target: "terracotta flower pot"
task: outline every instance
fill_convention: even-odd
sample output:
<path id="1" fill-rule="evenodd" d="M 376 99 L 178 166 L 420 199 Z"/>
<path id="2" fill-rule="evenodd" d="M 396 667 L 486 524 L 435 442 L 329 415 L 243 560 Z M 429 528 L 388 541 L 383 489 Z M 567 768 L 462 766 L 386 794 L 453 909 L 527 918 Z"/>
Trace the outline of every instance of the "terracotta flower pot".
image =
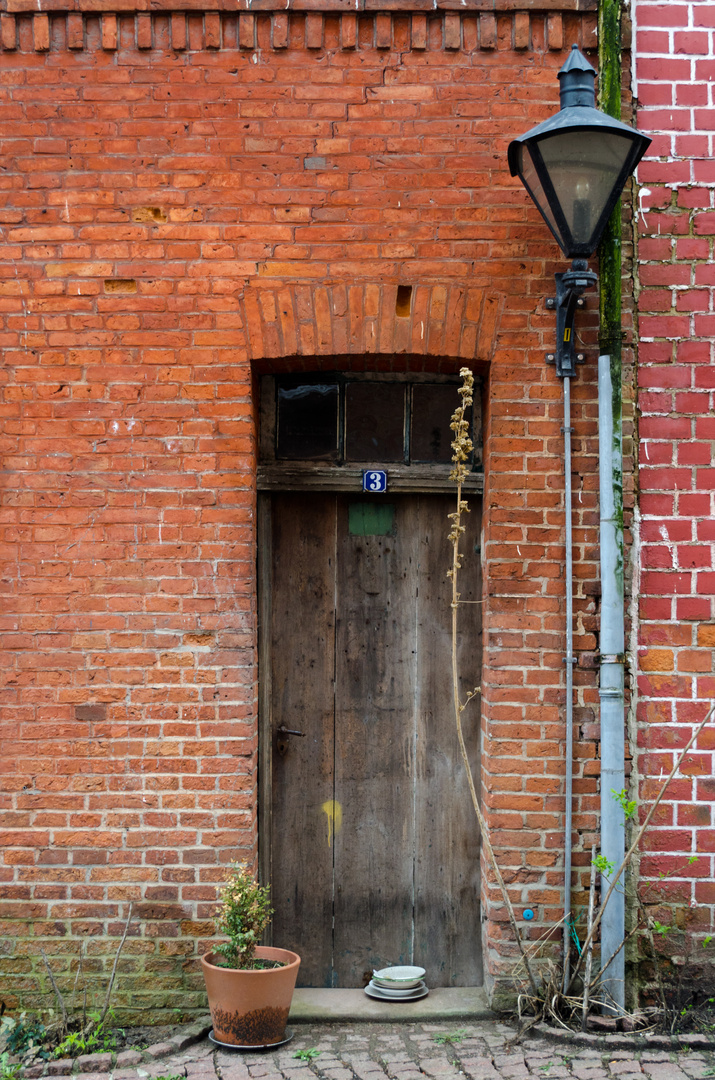
<path id="1" fill-rule="evenodd" d="M 214 953 L 201 958 L 213 1024 L 213 1034 L 216 1041 L 241 1046 L 258 1046 L 281 1042 L 285 1036 L 285 1030 L 301 958 L 292 951 L 269 947 L 256 947 L 256 958 L 280 961 L 285 966 L 260 970 L 241 970 L 218 967 L 214 963 Z"/>

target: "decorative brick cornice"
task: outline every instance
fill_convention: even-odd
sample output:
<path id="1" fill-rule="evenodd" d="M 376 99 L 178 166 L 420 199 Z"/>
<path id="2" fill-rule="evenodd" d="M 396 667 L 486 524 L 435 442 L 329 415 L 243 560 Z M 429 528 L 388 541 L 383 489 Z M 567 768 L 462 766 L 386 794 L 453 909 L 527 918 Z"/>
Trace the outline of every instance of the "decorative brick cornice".
<path id="1" fill-rule="evenodd" d="M 400 12 L 406 14 L 417 12 L 429 14 L 439 11 L 452 11 L 462 13 L 488 13 L 493 16 L 516 12 L 591 12 L 597 10 L 597 0 L 0 0 L 0 10 L 10 14 L 49 12 L 123 13 L 188 11 L 233 13 L 243 11 L 256 13 L 279 11 L 334 13 L 342 12 L 361 13 Z"/>
<path id="2" fill-rule="evenodd" d="M 398 283 L 314 284 L 288 283 L 246 288 L 242 302 L 251 360 L 306 355 L 307 356 L 389 353 L 456 357 L 465 360 L 489 361 L 493 355 L 503 301 L 497 295 L 459 285 L 427 284 L 414 286 L 406 304 L 406 314 L 397 314 Z"/>
<path id="3" fill-rule="evenodd" d="M 194 0 L 153 1 L 151 10 L 143 10 L 133 1 L 121 10 L 122 0 L 37 0 L 31 12 L 22 10 L 34 0 L 6 0 L 9 11 L 0 15 L 0 45 L 5 53 L 20 49 L 19 23 L 23 20 L 32 22 L 31 48 L 38 53 L 65 47 L 70 50 L 98 48 L 110 52 L 120 48 L 120 19 L 124 28 L 124 48 L 131 37 L 126 34 L 127 20 L 134 19 L 134 45 L 138 50 L 169 49 L 176 51 L 225 48 L 286 50 L 294 45 L 290 26 L 299 20 L 303 25 L 299 31 L 308 50 L 320 50 L 326 45 L 325 30 L 329 11 L 281 10 L 258 9 L 202 10 Z M 372 47 L 382 50 L 397 49 L 464 51 L 494 51 L 507 45 L 518 52 L 532 49 L 532 31 L 549 51 L 562 50 L 568 33 L 564 25 L 566 19 L 596 22 L 593 15 L 560 11 L 519 10 L 500 12 L 469 10 L 454 11 L 446 7 L 429 13 L 401 10 L 333 12 L 331 17 L 339 19 L 339 49 L 350 50 Z M 99 37 L 88 38 L 86 20 L 99 17 L 102 25 Z M 429 36 L 435 20 L 441 21 L 441 36 Z M 372 22 L 372 32 L 367 34 L 357 28 L 367 20 Z M 269 21 L 268 32 L 259 33 L 259 23 Z M 579 36 L 591 42 L 593 36 L 585 31 Z M 67 24 L 55 34 L 59 20 Z M 539 31 L 533 31 L 534 23 L 540 24 Z"/>

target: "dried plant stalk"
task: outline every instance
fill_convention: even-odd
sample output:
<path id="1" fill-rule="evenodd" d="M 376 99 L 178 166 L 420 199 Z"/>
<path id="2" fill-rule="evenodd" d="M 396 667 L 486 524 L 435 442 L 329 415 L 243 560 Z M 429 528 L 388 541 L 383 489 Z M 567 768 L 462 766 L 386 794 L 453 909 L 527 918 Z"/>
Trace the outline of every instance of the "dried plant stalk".
<path id="1" fill-rule="evenodd" d="M 115 979 L 118 963 L 129 929 L 131 923 L 133 911 L 133 903 L 130 903 L 127 917 L 122 937 L 118 946 L 114 959 L 113 967 L 108 985 L 104 1003 L 97 1026 L 101 1027 L 106 1017 L 109 1008 L 112 990 Z M 94 1026 L 94 1022 L 90 1022 L 90 1030 Z M 85 1035 L 89 1032 L 85 1030 Z"/>
<path id="2" fill-rule="evenodd" d="M 581 1030 L 585 1031 L 589 1008 L 589 996 L 592 961 L 593 941 L 591 936 L 588 947 L 588 954 L 586 960 L 581 1025 Z M 589 904 L 587 924 L 587 937 L 590 936 L 593 923 L 595 902 L 596 876 L 596 847 L 592 845 L 589 896 Z"/>
<path id="3" fill-rule="evenodd" d="M 458 572 L 461 567 L 460 539 L 466 529 L 462 522 L 462 515 L 470 511 L 468 505 L 462 498 L 462 485 L 467 476 L 466 462 L 474 448 L 469 433 L 469 424 L 465 417 L 466 411 L 473 403 L 474 376 L 470 368 L 461 368 L 460 373 L 463 383 L 459 390 L 461 403 L 453 415 L 451 426 L 455 436 L 452 443 L 454 467 L 449 477 L 457 484 L 457 512 L 448 515 L 453 524 L 448 538 L 452 544 L 452 565 L 448 573 L 452 583 L 452 671 L 454 712 L 460 752 L 466 773 L 473 807 L 477 818 L 486 855 L 494 873 L 508 913 L 509 919 L 534 995 L 539 996 L 536 983 L 529 960 L 522 943 L 512 904 L 492 848 L 486 823 L 480 808 L 462 729 L 462 713 L 472 699 L 480 694 L 480 687 L 469 691 L 464 702 L 460 701 L 457 651 L 459 594 L 458 589 Z"/>
<path id="4" fill-rule="evenodd" d="M 59 989 L 53 974 L 47 957 L 44 949 L 40 946 L 40 952 L 49 976 L 52 987 L 59 1005 L 62 1016 L 62 1030 L 66 1032 L 68 1021 L 68 1017 L 66 1005 L 62 994 Z"/>

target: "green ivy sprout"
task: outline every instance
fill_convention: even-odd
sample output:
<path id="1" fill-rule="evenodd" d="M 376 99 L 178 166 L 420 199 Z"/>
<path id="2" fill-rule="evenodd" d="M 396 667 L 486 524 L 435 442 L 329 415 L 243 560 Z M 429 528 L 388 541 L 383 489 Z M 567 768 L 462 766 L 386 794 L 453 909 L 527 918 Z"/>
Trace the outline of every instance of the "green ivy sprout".
<path id="1" fill-rule="evenodd" d="M 706 948 L 710 943 L 713 939 L 713 935 L 708 935 L 704 938 L 703 943 L 703 948 Z"/>
<path id="2" fill-rule="evenodd" d="M 95 1028 L 86 1034 L 82 1031 L 70 1032 L 55 1049 L 53 1057 L 57 1058 L 70 1057 L 74 1058 L 89 1053 L 101 1051 L 114 1051 L 116 1047 L 116 1038 L 112 1032 L 106 1030 L 103 1023 L 98 1023 Z M 95 1016 L 91 1014 L 90 1018 L 96 1021 Z"/>
<path id="3" fill-rule="evenodd" d="M 620 792 L 613 789 L 610 790 L 613 798 L 620 805 L 624 814 L 625 822 L 633 818 L 637 809 L 637 804 L 635 800 L 629 800 L 627 796 L 627 789 L 623 788 Z"/>
<path id="4" fill-rule="evenodd" d="M 469 1035 L 467 1029 L 459 1029 L 452 1032 L 445 1032 L 434 1035 L 433 1040 L 437 1045 L 443 1045 L 447 1043 L 456 1044 L 460 1042 Z"/>
<path id="5" fill-rule="evenodd" d="M 0 1056 L 0 1080 L 15 1080 L 19 1075 L 22 1067 L 19 1062 L 12 1064 L 10 1062 L 10 1054 L 5 1050 Z"/>
<path id="6" fill-rule="evenodd" d="M 321 1054 L 320 1050 L 314 1047 L 303 1049 L 297 1051 L 293 1054 L 293 1058 L 309 1062 L 317 1057 Z"/>
<path id="7" fill-rule="evenodd" d="M 615 869 L 615 863 L 609 860 L 600 853 L 593 861 L 593 864 L 600 873 L 606 877 L 608 877 L 614 873 Z"/>
<path id="8" fill-rule="evenodd" d="M 665 937 L 673 927 L 669 926 L 665 926 L 658 921 L 654 920 L 652 924 L 652 930 L 660 936 Z"/>

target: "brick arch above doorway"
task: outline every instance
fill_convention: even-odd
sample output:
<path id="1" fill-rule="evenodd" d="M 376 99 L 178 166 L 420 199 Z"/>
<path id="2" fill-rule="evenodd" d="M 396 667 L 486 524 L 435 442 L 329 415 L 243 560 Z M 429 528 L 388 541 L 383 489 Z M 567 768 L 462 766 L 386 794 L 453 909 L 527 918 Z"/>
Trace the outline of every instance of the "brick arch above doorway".
<path id="1" fill-rule="evenodd" d="M 491 359 L 495 348 L 502 308 L 502 298 L 483 289 L 454 284 L 399 285 L 395 283 L 315 284 L 310 282 L 247 286 L 241 299 L 250 359 L 255 360 L 291 356 L 328 356 L 356 354 L 421 354 L 484 361 Z"/>

